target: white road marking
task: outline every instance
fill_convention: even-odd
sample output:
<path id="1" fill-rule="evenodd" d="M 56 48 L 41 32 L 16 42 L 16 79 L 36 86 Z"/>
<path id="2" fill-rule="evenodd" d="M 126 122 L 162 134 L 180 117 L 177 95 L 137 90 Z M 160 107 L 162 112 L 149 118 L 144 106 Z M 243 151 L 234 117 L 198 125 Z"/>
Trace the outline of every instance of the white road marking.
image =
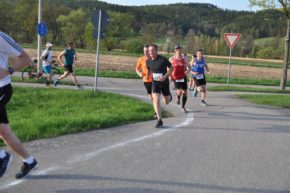
<path id="1" fill-rule="evenodd" d="M 72 164 L 77 163 L 83 161 L 87 161 L 91 159 L 93 159 L 100 154 L 104 152 L 105 152 L 126 146 L 130 145 L 130 144 L 142 141 L 160 136 L 166 133 L 174 131 L 179 128 L 182 127 L 190 125 L 194 120 L 194 119 L 193 115 L 192 117 L 188 117 L 185 121 L 179 124 L 173 126 L 166 129 L 155 132 L 152 133 L 141 137 L 135 138 L 122 142 L 118 143 L 108 147 L 102 148 L 93 152 L 91 152 L 85 155 L 85 159 L 84 157 L 80 158 L 76 158 L 67 162 L 68 164 Z"/>
<path id="2" fill-rule="evenodd" d="M 73 164 L 85 161 L 87 161 L 94 158 L 100 154 L 104 152 L 105 152 L 126 146 L 130 145 L 130 144 L 154 138 L 162 135 L 166 133 L 174 131 L 179 128 L 182 127 L 190 125 L 194 120 L 194 116 L 193 113 L 188 113 L 187 116 L 186 120 L 183 122 L 163 130 L 158 131 L 144 136 L 135 138 L 122 142 L 116 144 L 108 147 L 102 148 L 96 151 L 86 154 L 86 158 L 82 157 L 83 158 L 78 158 L 65 162 L 68 164 Z M 58 166 L 54 166 L 56 167 L 51 167 L 46 169 L 40 170 L 34 173 L 34 176 L 41 176 L 45 175 L 50 172 L 58 170 L 65 167 Z M 25 178 L 20 180 L 15 180 L 6 184 L 7 185 L 4 184 L 0 189 L 1 190 L 5 189 L 21 184 L 25 182 Z M 146 98 L 148 97 L 134 94 L 122 93 L 120 94 L 124 94 L 140 98 Z"/>
<path id="3" fill-rule="evenodd" d="M 6 189 L 12 187 L 23 183 L 24 181 L 25 183 L 25 179 L 21 179 L 17 180 L 13 180 L 12 182 L 9 182 L 5 185 L 1 187 L 0 186 L 0 190 Z M 60 167 L 52 167 L 42 170 L 40 170 L 36 172 L 33 173 L 34 176 L 40 176 L 40 175 L 42 176 L 47 174 L 48 172 L 53 171 L 60 169 Z"/>

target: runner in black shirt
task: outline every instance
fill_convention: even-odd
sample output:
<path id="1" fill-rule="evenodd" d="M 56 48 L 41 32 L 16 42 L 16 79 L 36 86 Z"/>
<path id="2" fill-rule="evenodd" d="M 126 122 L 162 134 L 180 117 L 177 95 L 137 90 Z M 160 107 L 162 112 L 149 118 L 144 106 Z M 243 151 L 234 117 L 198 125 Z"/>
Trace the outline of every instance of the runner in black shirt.
<path id="1" fill-rule="evenodd" d="M 162 56 L 157 54 L 158 50 L 158 49 L 157 45 L 150 45 L 149 48 L 149 56 L 150 56 L 146 62 L 148 69 L 147 76 L 149 79 L 149 75 L 151 71 L 153 77 L 152 88 L 153 104 L 158 120 L 156 126 L 157 127 L 162 127 L 163 123 L 161 118 L 160 99 L 160 94 L 162 93 L 164 101 L 165 104 L 169 104 L 170 101 L 171 103 L 172 98 L 169 87 L 169 78 L 168 78 L 171 74 L 173 70 L 173 68 L 171 64 L 168 59 Z"/>

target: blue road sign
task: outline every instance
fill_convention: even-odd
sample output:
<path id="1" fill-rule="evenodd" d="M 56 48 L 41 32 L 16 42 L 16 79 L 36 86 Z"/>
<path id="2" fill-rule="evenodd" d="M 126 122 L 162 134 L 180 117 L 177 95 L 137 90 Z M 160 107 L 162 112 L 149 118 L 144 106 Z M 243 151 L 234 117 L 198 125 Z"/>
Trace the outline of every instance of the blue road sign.
<path id="1" fill-rule="evenodd" d="M 100 11 L 101 11 L 101 24 L 100 29 L 101 27 L 100 32 L 100 39 L 103 39 L 105 34 L 104 33 L 105 28 L 108 23 L 110 18 L 109 19 L 109 15 L 106 12 L 102 10 L 97 10 L 98 11 L 94 11 L 92 17 L 92 22 L 94 26 L 93 35 L 93 36 L 96 40 L 98 37 L 98 31 L 99 17 Z"/>
<path id="2" fill-rule="evenodd" d="M 47 34 L 47 27 L 45 23 L 43 22 L 39 22 L 41 23 L 38 23 L 37 27 L 37 31 L 39 35 L 43 37 L 44 36 Z"/>

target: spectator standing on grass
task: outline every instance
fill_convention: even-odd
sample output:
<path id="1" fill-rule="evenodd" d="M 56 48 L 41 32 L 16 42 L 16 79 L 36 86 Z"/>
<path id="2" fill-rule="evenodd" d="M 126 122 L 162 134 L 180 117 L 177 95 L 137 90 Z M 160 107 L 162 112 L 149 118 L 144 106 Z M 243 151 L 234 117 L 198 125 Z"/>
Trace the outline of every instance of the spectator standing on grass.
<path id="1" fill-rule="evenodd" d="M 53 74 L 52 69 L 52 62 L 53 58 L 52 47 L 53 45 L 49 42 L 46 43 L 46 48 L 43 52 L 41 56 L 42 62 L 42 69 L 44 74 L 46 78 L 46 86 L 50 86 L 51 80 Z"/>
<path id="2" fill-rule="evenodd" d="M 23 178 L 33 170 L 37 168 L 37 162 L 35 158 L 30 155 L 21 143 L 17 136 L 13 133 L 9 124 L 6 108 L 7 103 L 10 101 L 12 94 L 12 89 L 10 75 L 12 75 L 15 70 L 19 70 L 24 67 L 29 65 L 31 63 L 31 59 L 28 55 L 11 37 L 4 33 L 0 31 L 0 136 L 4 143 L 8 146 L 19 156 L 23 159 L 23 165 L 20 170 L 15 176 L 18 179 Z M 0 177 L 2 177 L 6 172 L 12 159 L 12 155 L 8 151 L 4 150 L 0 150 Z M 8 57 L 10 56 L 17 57 L 16 61 L 13 66 L 8 67 Z"/>
<path id="3" fill-rule="evenodd" d="M 64 74 L 59 77 L 54 83 L 54 86 L 57 86 L 60 80 L 64 79 L 65 78 L 70 74 L 75 85 L 80 89 L 84 88 L 77 82 L 76 76 L 73 69 L 73 65 L 75 61 L 77 61 L 76 51 L 75 51 L 73 42 L 69 42 L 66 49 L 59 54 L 57 58 L 61 65 L 61 66 L 65 68 L 65 70 Z M 64 60 L 63 62 L 63 58 L 64 56 Z"/>

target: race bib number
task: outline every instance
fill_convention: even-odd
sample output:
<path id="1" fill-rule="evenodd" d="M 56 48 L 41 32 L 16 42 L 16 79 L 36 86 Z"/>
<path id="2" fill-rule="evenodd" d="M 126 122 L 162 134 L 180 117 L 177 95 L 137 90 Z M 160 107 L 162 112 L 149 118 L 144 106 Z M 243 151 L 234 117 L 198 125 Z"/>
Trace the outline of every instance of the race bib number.
<path id="1" fill-rule="evenodd" d="M 200 79 L 204 79 L 204 74 L 199 74 L 195 77 L 199 80 Z"/>
<path id="2" fill-rule="evenodd" d="M 184 79 L 177 79 L 179 80 L 175 80 L 175 82 L 180 83 L 184 82 Z"/>
<path id="3" fill-rule="evenodd" d="M 153 80 L 158 81 L 163 77 L 163 74 L 161 73 L 152 73 L 153 79 Z"/>

